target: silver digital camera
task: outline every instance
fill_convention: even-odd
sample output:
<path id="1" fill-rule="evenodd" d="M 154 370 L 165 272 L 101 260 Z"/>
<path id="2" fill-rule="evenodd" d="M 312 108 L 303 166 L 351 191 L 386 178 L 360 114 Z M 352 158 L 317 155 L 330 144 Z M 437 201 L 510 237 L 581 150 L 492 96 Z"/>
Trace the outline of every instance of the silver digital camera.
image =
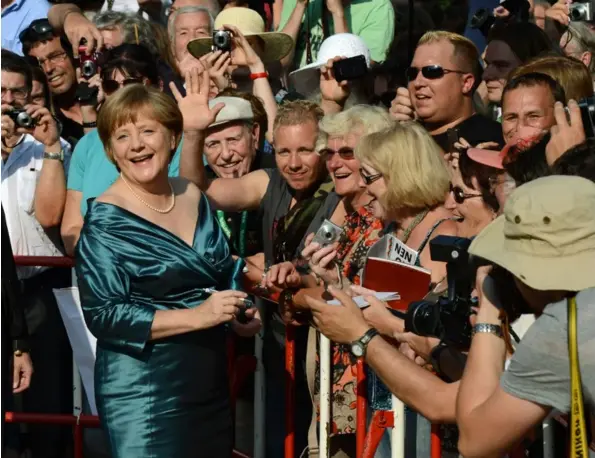
<path id="1" fill-rule="evenodd" d="M 317 243 L 322 247 L 330 245 L 338 241 L 343 232 L 343 229 L 327 219 L 325 219 L 320 227 L 316 233 L 312 241 Z"/>
<path id="2" fill-rule="evenodd" d="M 232 40 L 230 31 L 224 30 L 217 30 L 213 33 L 212 40 L 212 51 L 231 52 Z"/>
<path id="3" fill-rule="evenodd" d="M 585 21 L 589 22 L 594 20 L 595 0 L 576 0 L 569 6 L 569 17 L 571 21 L 576 22 Z"/>

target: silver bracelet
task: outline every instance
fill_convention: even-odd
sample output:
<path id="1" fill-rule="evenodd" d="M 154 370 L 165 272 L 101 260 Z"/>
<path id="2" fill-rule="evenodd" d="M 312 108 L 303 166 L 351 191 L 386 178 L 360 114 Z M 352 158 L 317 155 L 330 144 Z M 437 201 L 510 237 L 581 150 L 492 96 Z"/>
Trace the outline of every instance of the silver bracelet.
<path id="1" fill-rule="evenodd" d="M 479 333 L 488 333 L 493 334 L 500 338 L 503 338 L 502 326 L 498 325 L 491 324 L 485 323 L 478 323 L 473 326 L 472 331 L 472 337 Z"/>

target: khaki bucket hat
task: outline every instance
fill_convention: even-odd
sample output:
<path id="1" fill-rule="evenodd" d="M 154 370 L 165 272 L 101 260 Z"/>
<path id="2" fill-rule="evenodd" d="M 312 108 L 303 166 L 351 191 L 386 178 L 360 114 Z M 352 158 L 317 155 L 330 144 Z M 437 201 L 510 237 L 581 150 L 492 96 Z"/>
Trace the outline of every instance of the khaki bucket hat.
<path id="1" fill-rule="evenodd" d="M 530 182 L 518 188 L 509 198 L 504 209 L 504 213 L 483 230 L 472 242 L 469 252 L 503 267 L 524 283 L 537 290 L 556 290 L 579 291 L 595 286 L 595 183 L 584 178 L 571 176 L 550 176 Z"/>
<path id="2" fill-rule="evenodd" d="M 265 23 L 261 16 L 255 11 L 248 8 L 240 7 L 232 7 L 223 10 L 217 17 L 215 21 L 214 28 L 216 31 L 222 29 L 224 25 L 231 25 L 236 26 L 243 35 L 248 38 L 255 35 L 264 41 L 264 55 L 261 57 L 264 63 L 268 63 L 278 61 L 287 55 L 291 51 L 293 44 L 292 38 L 287 34 L 279 32 L 265 32 Z M 212 44 L 212 38 L 199 38 L 188 42 L 188 50 L 195 58 L 199 58 L 211 52 Z"/>

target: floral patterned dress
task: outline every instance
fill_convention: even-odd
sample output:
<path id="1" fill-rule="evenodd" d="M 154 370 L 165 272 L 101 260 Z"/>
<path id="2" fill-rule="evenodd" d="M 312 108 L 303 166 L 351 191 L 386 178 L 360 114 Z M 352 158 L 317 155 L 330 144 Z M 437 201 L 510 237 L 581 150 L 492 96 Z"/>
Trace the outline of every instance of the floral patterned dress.
<path id="1" fill-rule="evenodd" d="M 369 207 L 362 207 L 358 210 L 348 215 L 343 226 L 344 231 L 339 241 L 338 254 L 340 269 L 343 279 L 343 285 L 347 281 L 356 285 L 360 284 L 360 276 L 365 263 L 367 253 L 369 249 L 380 237 L 382 230 L 382 222 L 374 217 Z M 352 354 L 348 345 L 332 344 L 331 348 L 333 369 L 332 388 L 332 434 L 341 434 L 354 433 L 356 425 L 356 359 Z M 319 407 L 320 377 L 319 352 L 317 347 L 316 356 L 316 382 L 314 395 L 318 414 Z"/>

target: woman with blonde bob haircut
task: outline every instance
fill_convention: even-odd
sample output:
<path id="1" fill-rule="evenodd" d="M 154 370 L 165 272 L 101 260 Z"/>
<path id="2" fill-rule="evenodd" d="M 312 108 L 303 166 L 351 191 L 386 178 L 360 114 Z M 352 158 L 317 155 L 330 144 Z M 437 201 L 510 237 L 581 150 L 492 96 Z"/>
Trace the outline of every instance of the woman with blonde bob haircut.
<path id="1" fill-rule="evenodd" d="M 82 307 L 87 327 L 97 339 L 95 386 L 97 410 L 114 458 L 165 456 L 189 458 L 231 458 L 233 439 L 226 356 L 226 322 L 241 335 L 253 335 L 260 327 L 259 318 L 242 325 L 235 319 L 246 295 L 239 291 L 238 275 L 244 265 L 233 260 L 225 235 L 219 227 L 206 199 L 195 185 L 183 178 L 168 178 L 168 165 L 180 139 L 182 129 L 201 130 L 214 121 L 216 113 L 208 107 L 208 92 L 201 93 L 192 80 L 199 77 L 196 71 L 187 81 L 188 94 L 180 101 L 185 117 L 173 101 L 156 89 L 137 84 L 126 86 L 107 100 L 99 113 L 98 130 L 108 156 L 121 173 L 112 185 L 89 205 L 76 250 L 76 265 Z M 257 312 L 245 311 L 248 318 L 258 318 Z M 202 118 L 187 116 L 196 110 Z"/>
<path id="2" fill-rule="evenodd" d="M 432 282 L 440 282 L 446 275 L 445 263 L 433 262 L 430 257 L 428 241 L 437 235 L 456 235 L 456 224 L 452 219 L 452 215 L 443 205 L 448 194 L 450 183 L 450 172 L 439 147 L 423 127 L 415 122 L 404 122 L 382 131 L 368 135 L 362 138 L 356 150 L 356 156 L 362 164 L 360 171 L 363 182 L 367 188 L 367 193 L 373 198 L 372 205 L 375 216 L 385 221 L 385 233 L 391 233 L 406 245 L 419 252 L 418 263 L 432 272 Z"/>

